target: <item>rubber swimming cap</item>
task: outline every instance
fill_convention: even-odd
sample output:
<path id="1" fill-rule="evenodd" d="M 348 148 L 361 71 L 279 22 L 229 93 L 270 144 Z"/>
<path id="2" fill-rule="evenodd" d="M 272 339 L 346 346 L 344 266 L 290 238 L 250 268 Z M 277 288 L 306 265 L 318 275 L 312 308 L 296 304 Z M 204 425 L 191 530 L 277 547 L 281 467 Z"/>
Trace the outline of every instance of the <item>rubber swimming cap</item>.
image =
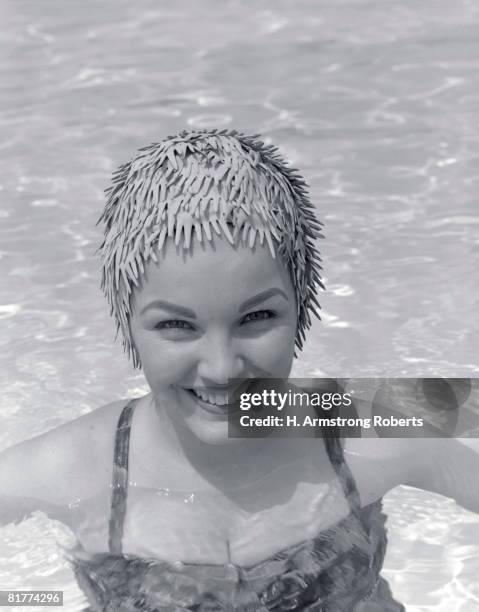
<path id="1" fill-rule="evenodd" d="M 182 132 L 141 149 L 131 161 L 123 165 L 113 174 L 111 186 L 106 190 L 107 202 L 98 223 L 104 223 L 104 238 L 99 249 L 102 265 L 101 287 L 110 305 L 110 310 L 123 337 L 123 345 L 135 368 L 141 365 L 130 332 L 131 298 L 134 287 L 138 287 L 145 263 L 153 258 L 154 262 L 168 237 L 189 250 L 193 236 L 200 241 L 213 239 L 214 234 L 225 236 L 231 244 L 243 243 L 253 247 L 257 239 L 262 244 L 266 241 L 273 257 L 279 255 L 289 270 L 295 293 L 298 318 L 295 345 L 302 350 L 306 330 L 311 326 L 311 313 L 319 318 L 317 292 L 322 285 L 320 275 L 320 258 L 314 241 L 322 236 L 320 232 L 322 225 L 318 220 L 306 190 L 307 185 L 297 170 L 288 167 L 275 146 L 263 144 L 259 135 L 248 136 L 233 130 L 195 130 Z"/>

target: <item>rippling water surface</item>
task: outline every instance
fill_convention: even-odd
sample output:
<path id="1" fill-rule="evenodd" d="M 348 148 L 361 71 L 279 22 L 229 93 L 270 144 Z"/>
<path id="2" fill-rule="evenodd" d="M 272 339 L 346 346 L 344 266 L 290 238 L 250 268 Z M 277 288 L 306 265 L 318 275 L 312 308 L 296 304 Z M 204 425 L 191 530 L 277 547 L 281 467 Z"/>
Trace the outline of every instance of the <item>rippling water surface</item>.
<path id="1" fill-rule="evenodd" d="M 327 291 L 322 297 L 324 317 L 312 330 L 309 343 L 295 367 L 296 375 L 369 376 L 477 376 L 479 221 L 476 204 L 479 184 L 479 5 L 473 0 L 380 1 L 354 0 L 261 0 L 255 3 L 216 0 L 167 2 L 114 0 L 72 2 L 5 0 L 0 6 L 3 35 L 0 44 L 0 258 L 1 380 L 2 448 L 47 430 L 111 400 L 144 392 L 144 378 L 133 373 L 113 339 L 113 327 L 99 289 L 99 274 L 94 252 L 101 235 L 95 225 L 103 204 L 102 194 L 112 170 L 141 146 L 185 128 L 234 127 L 272 140 L 307 178 L 328 238 L 322 244 Z M 390 515 L 391 541 L 385 568 L 396 596 L 412 611 L 469 612 L 479 609 L 479 519 L 442 498 L 404 488 L 392 492 L 385 501 Z M 38 515 L 20 525 L 3 528 L 8 553 L 0 559 L 0 588 L 64 588 L 68 611 L 80 609 L 82 598 L 55 544 L 55 537 L 70 539 L 68 531 Z"/>

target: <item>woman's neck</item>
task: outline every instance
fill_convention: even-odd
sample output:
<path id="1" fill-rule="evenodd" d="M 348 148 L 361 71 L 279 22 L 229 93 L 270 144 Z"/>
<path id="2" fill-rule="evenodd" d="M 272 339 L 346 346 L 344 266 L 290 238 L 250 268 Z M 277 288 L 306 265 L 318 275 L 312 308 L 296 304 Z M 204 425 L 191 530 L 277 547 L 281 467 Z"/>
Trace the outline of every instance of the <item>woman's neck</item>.
<path id="1" fill-rule="evenodd" d="M 171 418 L 167 411 L 158 403 L 152 402 L 162 441 L 168 452 L 169 458 L 176 463 L 186 462 L 201 476 L 215 486 L 223 490 L 246 487 L 261 480 L 282 466 L 298 460 L 303 455 L 299 451 L 300 443 L 308 441 L 274 438 L 254 438 L 228 439 L 222 444 L 211 444 L 201 440 L 183 423 L 177 419 Z"/>

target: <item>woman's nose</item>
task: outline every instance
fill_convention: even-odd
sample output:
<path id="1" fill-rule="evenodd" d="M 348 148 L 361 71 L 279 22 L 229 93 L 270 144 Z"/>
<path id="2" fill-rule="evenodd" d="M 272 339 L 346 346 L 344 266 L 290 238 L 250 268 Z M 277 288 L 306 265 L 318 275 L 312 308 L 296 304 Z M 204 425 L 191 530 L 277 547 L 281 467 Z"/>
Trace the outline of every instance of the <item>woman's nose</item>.
<path id="1" fill-rule="evenodd" d="M 198 373 L 199 377 L 205 381 L 209 381 L 210 384 L 225 385 L 232 379 L 241 377 L 244 372 L 244 360 L 238 350 L 238 346 L 229 338 L 224 334 L 218 333 L 210 336 L 201 343 L 201 353 L 199 356 Z"/>

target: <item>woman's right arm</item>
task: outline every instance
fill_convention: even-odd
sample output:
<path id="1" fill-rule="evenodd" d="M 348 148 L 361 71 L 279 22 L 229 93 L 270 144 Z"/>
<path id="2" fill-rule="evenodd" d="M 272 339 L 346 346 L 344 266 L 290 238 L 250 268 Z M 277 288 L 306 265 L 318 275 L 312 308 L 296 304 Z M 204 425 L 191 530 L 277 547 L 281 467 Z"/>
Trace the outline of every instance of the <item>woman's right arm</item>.
<path id="1" fill-rule="evenodd" d="M 45 512 L 49 517 L 70 525 L 71 513 L 69 505 L 81 499 L 87 499 L 95 495 L 109 490 L 111 480 L 114 434 L 119 415 L 126 401 L 115 401 L 45 433 L 9 448 L 0 453 L 0 525 L 12 522 L 19 522 L 37 510 Z"/>
<path id="2" fill-rule="evenodd" d="M 41 510 L 51 517 L 60 520 L 67 514 L 67 505 L 63 497 L 61 478 L 65 457 L 61 447 L 55 450 L 51 445 L 48 434 L 44 434 L 18 444 L 3 451 L 0 455 L 0 526 L 12 522 L 17 523 L 23 520 L 36 510 Z"/>

